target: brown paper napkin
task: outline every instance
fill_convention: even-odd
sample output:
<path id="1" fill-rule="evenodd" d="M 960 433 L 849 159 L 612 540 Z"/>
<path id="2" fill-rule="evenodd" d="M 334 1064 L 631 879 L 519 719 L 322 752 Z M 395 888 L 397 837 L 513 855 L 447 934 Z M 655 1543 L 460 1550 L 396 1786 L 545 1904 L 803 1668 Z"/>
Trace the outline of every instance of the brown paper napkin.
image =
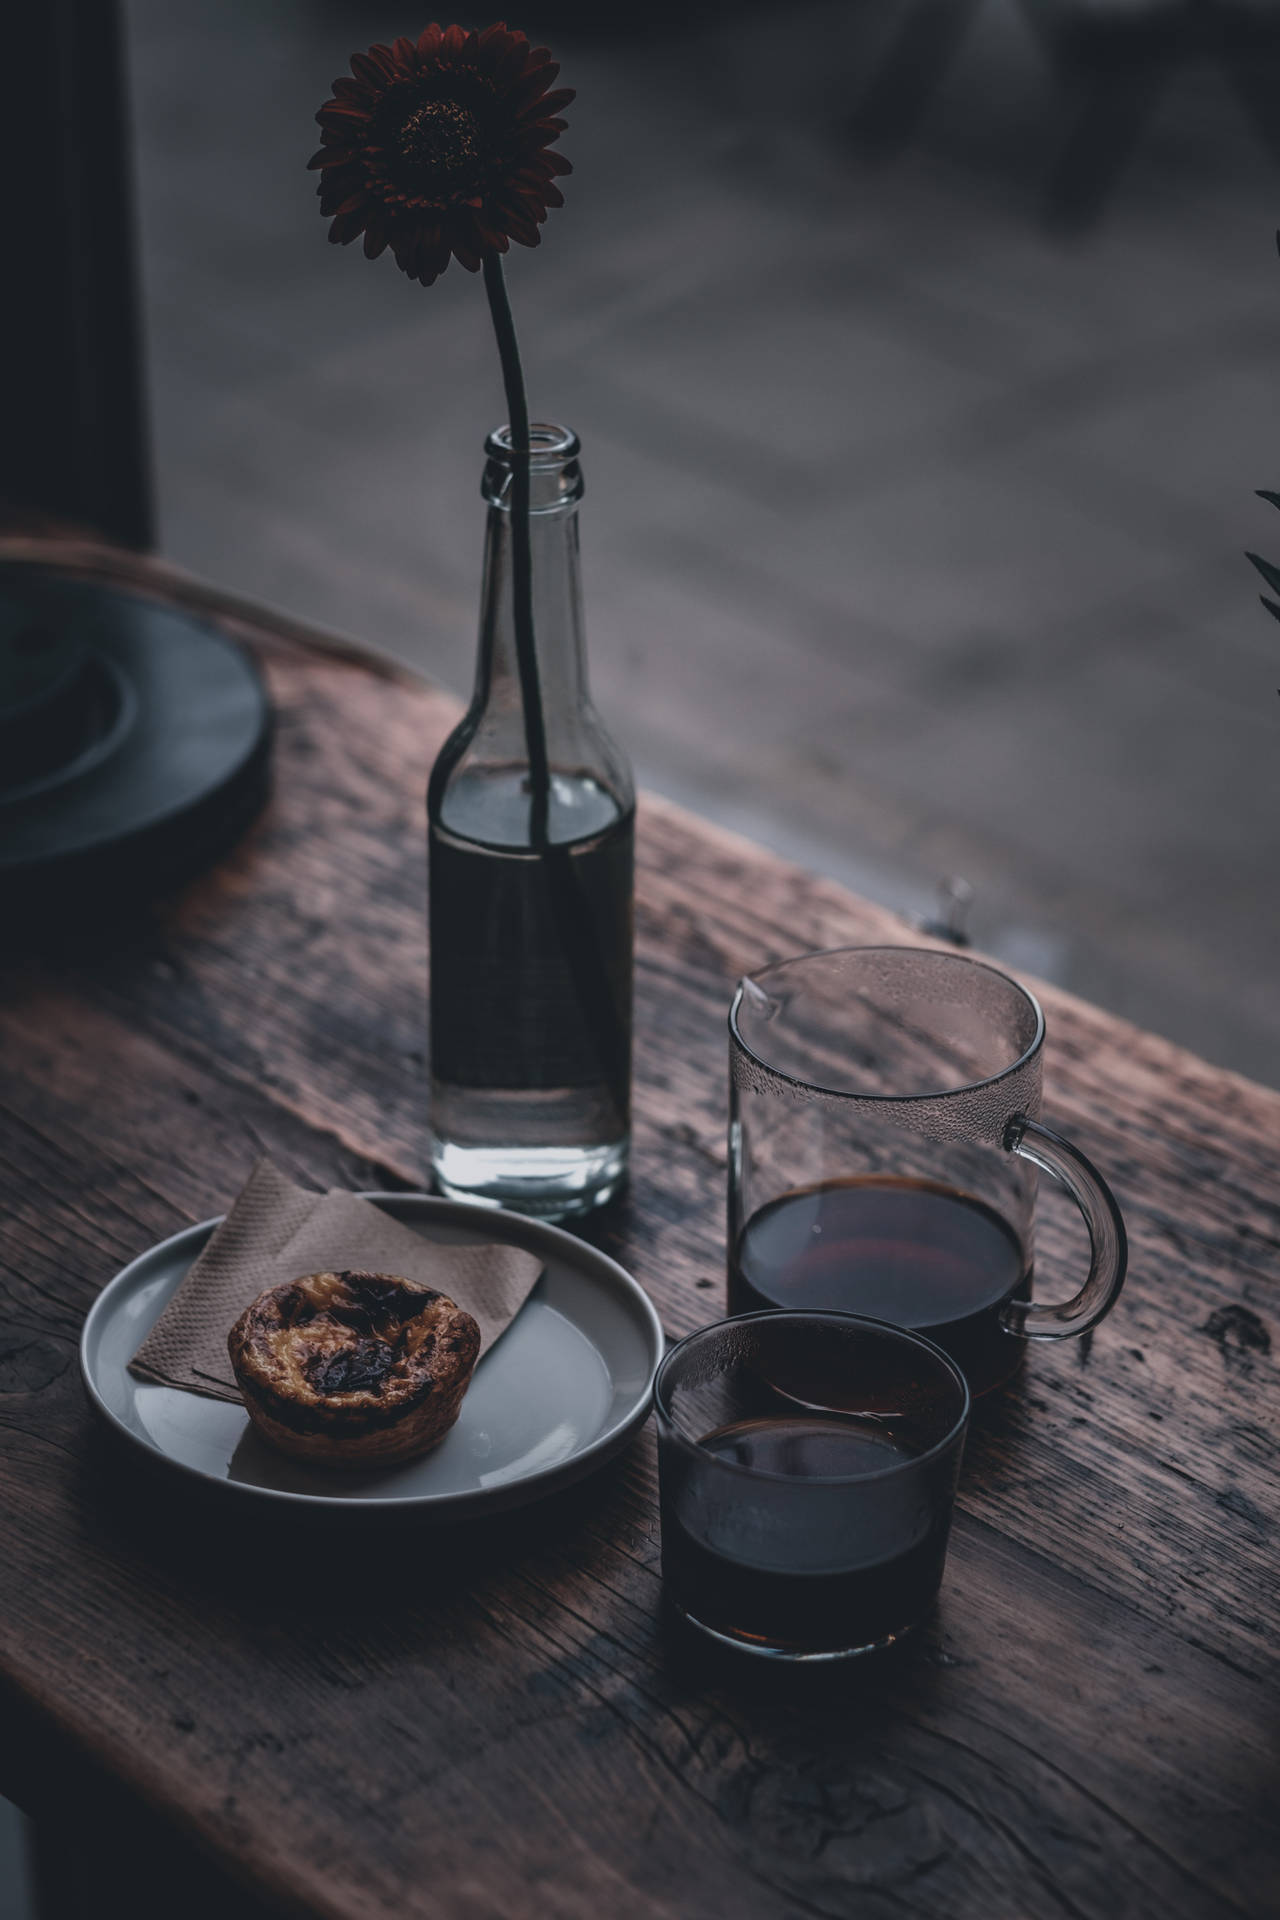
<path id="1" fill-rule="evenodd" d="M 259 1161 L 236 1202 L 205 1247 L 130 1363 L 130 1371 L 142 1379 L 228 1401 L 241 1400 L 227 1354 L 227 1335 L 242 1311 L 265 1289 L 312 1272 L 354 1269 L 393 1274 L 444 1293 L 474 1316 L 481 1331 L 481 1358 L 515 1317 L 544 1268 L 536 1255 L 508 1245 L 452 1246 L 433 1244 L 371 1204 L 346 1191 L 318 1193 L 297 1187 L 265 1159 Z"/>

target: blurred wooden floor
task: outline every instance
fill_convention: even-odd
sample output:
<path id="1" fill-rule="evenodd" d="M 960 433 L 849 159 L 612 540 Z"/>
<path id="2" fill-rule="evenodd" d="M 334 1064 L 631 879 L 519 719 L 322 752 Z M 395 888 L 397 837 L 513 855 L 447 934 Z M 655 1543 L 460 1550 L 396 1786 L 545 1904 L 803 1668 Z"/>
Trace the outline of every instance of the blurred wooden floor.
<path id="1" fill-rule="evenodd" d="M 575 425 L 585 445 L 584 551 L 596 696 L 650 784 L 898 908 L 929 910 L 936 877 L 958 871 L 974 885 L 981 942 L 1225 1063 L 1279 1083 L 1280 630 L 1260 611 L 1243 547 L 1280 552 L 1280 521 L 1251 491 L 1280 484 L 1280 177 L 1218 71 L 1203 65 L 1172 77 L 1095 232 L 1069 245 L 1044 233 L 1038 207 L 1065 108 L 1012 0 L 989 0 L 906 154 L 875 170 L 852 153 L 848 123 L 895 6 L 801 3 L 631 43 L 553 33 L 578 101 L 571 114 L 569 205 L 510 270 L 536 412 Z M 210 577 L 398 651 L 459 692 L 470 680 L 481 531 L 481 438 L 503 411 L 480 287 L 456 267 L 429 293 L 326 243 L 307 172 L 312 114 L 351 49 L 415 24 L 402 10 L 341 0 L 130 0 L 164 550 Z"/>

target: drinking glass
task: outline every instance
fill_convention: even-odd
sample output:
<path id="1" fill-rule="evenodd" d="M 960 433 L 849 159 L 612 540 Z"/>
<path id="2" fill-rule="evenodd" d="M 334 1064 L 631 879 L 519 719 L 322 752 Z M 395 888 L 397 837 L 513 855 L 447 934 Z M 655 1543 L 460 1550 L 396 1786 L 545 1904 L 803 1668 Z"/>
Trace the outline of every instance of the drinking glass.
<path id="1" fill-rule="evenodd" d="M 688 1622 L 718 1641 L 785 1660 L 840 1659 L 889 1645 L 925 1617 L 940 1586 L 970 1403 L 964 1376 L 938 1347 L 919 1336 L 866 1318 L 840 1313 L 770 1312 L 722 1321 L 687 1338 L 667 1353 L 656 1378 L 663 1576 L 667 1599 Z"/>
<path id="2" fill-rule="evenodd" d="M 729 1142 L 729 1313 L 792 1308 L 845 1310 L 924 1332 L 957 1360 L 976 1396 L 1002 1384 L 1017 1368 L 1028 1341 L 1076 1336 L 1097 1323 L 1115 1305 L 1128 1259 L 1123 1222 L 1108 1185 L 1079 1150 L 1040 1123 L 1045 1023 L 1035 996 L 996 968 L 966 956 L 930 949 L 867 947 L 816 952 L 769 966 L 740 982 L 730 1013 L 731 1099 Z M 1083 1287 L 1061 1305 L 1032 1298 L 1037 1171 L 1053 1174 L 1075 1199 L 1089 1232 L 1092 1256 Z"/>

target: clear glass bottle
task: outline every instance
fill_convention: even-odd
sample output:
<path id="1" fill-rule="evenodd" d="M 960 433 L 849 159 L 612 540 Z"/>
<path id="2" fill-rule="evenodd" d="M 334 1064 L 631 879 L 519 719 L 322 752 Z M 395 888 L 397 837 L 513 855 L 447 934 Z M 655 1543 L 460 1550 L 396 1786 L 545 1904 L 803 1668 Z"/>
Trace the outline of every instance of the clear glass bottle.
<path id="1" fill-rule="evenodd" d="M 538 809 L 528 746 L 514 621 L 511 440 L 506 427 L 488 436 L 482 489 L 488 510 L 476 685 L 469 709 L 438 755 L 429 784 L 432 1102 L 430 1163 L 440 1192 L 554 1218 L 583 1212 L 611 1197 L 625 1174 L 629 1142 L 635 792 L 629 765 L 592 707 L 587 682 L 579 573 L 578 506 L 583 490 L 577 436 L 558 426 L 531 428 L 531 546 L 533 621 L 550 779 Z"/>

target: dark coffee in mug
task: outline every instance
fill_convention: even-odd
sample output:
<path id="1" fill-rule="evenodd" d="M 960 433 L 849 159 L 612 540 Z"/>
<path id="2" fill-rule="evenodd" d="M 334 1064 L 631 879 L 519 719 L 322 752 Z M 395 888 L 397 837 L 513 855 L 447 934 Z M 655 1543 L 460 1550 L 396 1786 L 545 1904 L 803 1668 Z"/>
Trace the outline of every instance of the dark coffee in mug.
<path id="1" fill-rule="evenodd" d="M 792 1190 L 763 1206 L 746 1224 L 729 1265 L 729 1313 L 782 1309 L 844 1311 L 880 1319 L 925 1335 L 947 1351 L 963 1370 L 975 1397 L 1001 1384 L 1018 1368 L 1025 1343 L 1003 1329 L 1000 1314 L 1008 1301 L 1030 1297 L 1031 1271 L 1015 1231 L 986 1203 L 944 1185 L 907 1178 L 859 1177 Z"/>
<path id="2" fill-rule="evenodd" d="M 935 948 L 840 948 L 771 963 L 741 981 L 730 1010 L 730 1105 L 728 1139 L 729 1311 L 795 1309 L 864 1315 L 928 1337 L 965 1371 L 971 1394 L 987 1393 L 1015 1372 L 1027 1341 L 1059 1340 L 1088 1332 L 1112 1308 L 1123 1282 L 1128 1254 L 1123 1220 L 1106 1182 L 1076 1145 L 1042 1124 L 1044 1016 L 1032 993 L 987 963 Z M 1030 1273 L 1038 1179 L 1051 1175 L 1076 1202 L 1089 1234 L 1089 1266 L 1073 1298 L 1033 1299 Z"/>

